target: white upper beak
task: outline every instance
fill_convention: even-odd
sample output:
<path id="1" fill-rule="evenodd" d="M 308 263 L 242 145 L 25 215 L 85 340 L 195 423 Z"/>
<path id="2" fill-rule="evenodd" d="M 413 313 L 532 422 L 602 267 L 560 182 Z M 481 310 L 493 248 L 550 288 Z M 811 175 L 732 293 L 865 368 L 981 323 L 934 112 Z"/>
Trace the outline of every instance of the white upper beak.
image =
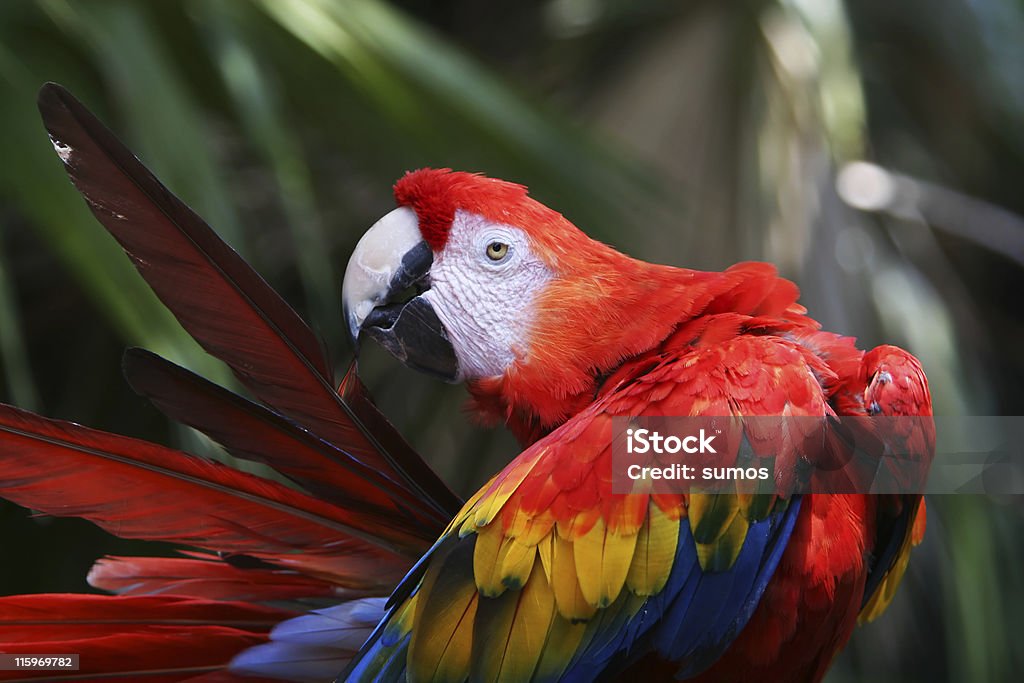
<path id="1" fill-rule="evenodd" d="M 387 214 L 375 223 L 359 241 L 348 263 L 344 278 L 342 296 L 347 326 L 354 342 L 358 339 L 361 325 L 374 308 L 384 303 L 394 278 L 402 265 L 403 257 L 423 241 L 415 211 L 407 207 L 400 207 Z"/>

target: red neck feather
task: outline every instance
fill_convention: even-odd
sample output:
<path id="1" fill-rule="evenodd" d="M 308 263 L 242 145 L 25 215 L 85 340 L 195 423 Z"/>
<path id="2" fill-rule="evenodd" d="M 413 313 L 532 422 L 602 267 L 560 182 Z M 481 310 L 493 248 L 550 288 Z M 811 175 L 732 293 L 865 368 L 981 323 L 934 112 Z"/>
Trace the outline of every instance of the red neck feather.
<path id="1" fill-rule="evenodd" d="M 740 263 L 723 272 L 704 272 L 642 262 L 623 255 L 606 246 L 589 240 L 589 248 L 580 258 L 561 259 L 562 272 L 537 302 L 537 313 L 530 347 L 525 358 L 511 367 L 502 377 L 470 382 L 474 410 L 486 420 L 505 422 L 523 443 L 536 440 L 594 401 L 606 380 L 626 363 L 688 345 L 706 341 L 713 335 L 736 336 L 749 325 L 764 329 L 816 328 L 818 324 L 804 315 L 805 309 L 797 303 L 798 289 L 793 283 L 778 276 L 774 267 L 765 263 Z M 704 319 L 730 323 L 711 327 L 699 324 Z"/>

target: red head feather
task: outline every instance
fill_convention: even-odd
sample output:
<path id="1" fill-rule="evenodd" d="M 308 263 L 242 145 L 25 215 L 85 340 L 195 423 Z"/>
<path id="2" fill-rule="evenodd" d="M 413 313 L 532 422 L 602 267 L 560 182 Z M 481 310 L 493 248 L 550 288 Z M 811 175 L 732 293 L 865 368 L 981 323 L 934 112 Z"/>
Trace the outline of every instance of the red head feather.
<path id="1" fill-rule="evenodd" d="M 438 251 L 444 248 L 456 211 L 461 210 L 479 215 L 493 222 L 517 227 L 528 233 L 543 255 L 552 263 L 581 241 L 590 241 L 577 228 L 560 214 L 529 197 L 525 186 L 468 172 L 426 168 L 409 172 L 394 184 L 394 194 L 398 205 L 412 208 L 417 214 L 421 233 L 433 250 Z"/>
<path id="2" fill-rule="evenodd" d="M 418 217 L 420 230 L 424 238 L 436 252 L 444 247 L 456 210 L 460 209 L 479 214 L 498 222 L 509 222 L 507 208 L 521 203 L 526 198 L 527 190 L 524 186 L 506 181 L 488 178 L 478 174 L 441 169 L 424 168 L 407 173 L 394 184 L 394 194 L 398 205 L 413 208 Z"/>

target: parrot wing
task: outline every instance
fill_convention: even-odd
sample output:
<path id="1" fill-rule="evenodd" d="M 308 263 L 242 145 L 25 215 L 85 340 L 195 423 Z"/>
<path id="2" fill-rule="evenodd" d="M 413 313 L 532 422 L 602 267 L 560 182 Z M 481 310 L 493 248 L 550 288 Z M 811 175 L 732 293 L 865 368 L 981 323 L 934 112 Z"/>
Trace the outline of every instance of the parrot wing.
<path id="1" fill-rule="evenodd" d="M 352 680 L 398 680 L 403 671 L 412 680 L 591 680 L 601 672 L 615 672 L 649 652 L 680 665 L 679 674 L 693 675 L 712 663 L 740 632 L 754 610 L 789 539 L 802 500 L 771 495 L 611 494 L 613 421 L 614 416 L 661 415 L 751 416 L 792 414 L 822 416 L 830 413 L 817 373 L 828 373 L 815 356 L 795 343 L 775 337 L 741 337 L 700 350 L 638 359 L 593 405 L 527 449 L 469 501 L 425 559 L 417 565 L 392 597 L 390 613 L 347 672 Z"/>
<path id="2" fill-rule="evenodd" d="M 903 494 L 879 497 L 876 550 L 875 557 L 868 576 L 859 620 L 863 623 L 872 621 L 883 613 L 891 602 L 907 568 L 911 549 L 923 540 L 926 522 L 926 505 L 922 495 Z M 865 380 L 864 404 L 869 414 L 894 417 L 911 416 L 932 416 L 932 406 L 927 380 L 919 361 L 903 349 L 887 345 L 875 348 L 865 356 L 863 363 Z M 921 454 L 929 463 L 935 447 L 934 423 L 930 419 L 906 421 L 907 431 L 893 435 L 903 441 L 898 446 L 901 452 Z"/>

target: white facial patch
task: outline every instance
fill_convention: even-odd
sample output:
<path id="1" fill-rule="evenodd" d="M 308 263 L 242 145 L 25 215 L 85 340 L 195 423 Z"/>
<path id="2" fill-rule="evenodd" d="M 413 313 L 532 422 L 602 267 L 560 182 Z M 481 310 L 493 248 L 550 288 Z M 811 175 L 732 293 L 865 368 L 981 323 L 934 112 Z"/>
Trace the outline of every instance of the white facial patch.
<path id="1" fill-rule="evenodd" d="M 522 230 L 511 226 L 493 223 L 476 214 L 457 211 L 444 249 L 434 257 L 430 278 L 430 289 L 422 295 L 429 302 L 448 333 L 459 361 L 460 381 L 501 375 L 517 358 L 526 354 L 533 317 L 532 305 L 537 295 L 553 277 L 551 271 L 532 251 L 528 238 Z M 508 245 L 504 258 L 495 260 L 492 244 Z"/>

